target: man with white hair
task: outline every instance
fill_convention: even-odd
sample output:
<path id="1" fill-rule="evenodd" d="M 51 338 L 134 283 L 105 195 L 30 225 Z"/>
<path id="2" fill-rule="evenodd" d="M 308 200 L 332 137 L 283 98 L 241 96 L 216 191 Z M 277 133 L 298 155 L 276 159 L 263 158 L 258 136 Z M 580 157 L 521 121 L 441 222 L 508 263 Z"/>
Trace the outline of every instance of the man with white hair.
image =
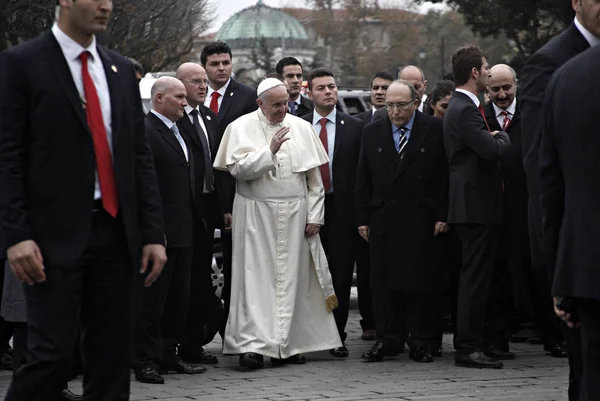
<path id="1" fill-rule="evenodd" d="M 287 113 L 288 93 L 283 83 L 276 78 L 266 78 L 257 88 L 259 110 L 240 117 L 227 127 L 213 166 L 221 170 L 227 170 L 238 180 L 233 208 L 233 249 L 231 307 L 228 315 L 223 352 L 227 354 L 240 354 L 240 365 L 252 369 L 264 367 L 263 356 L 270 356 L 274 365 L 285 363 L 303 364 L 305 360 L 301 353 L 332 349 L 341 346 L 332 311 L 337 302 L 323 249 L 318 234 L 324 219 L 324 191 L 319 166 L 328 162 L 328 157 L 310 123 Z"/>

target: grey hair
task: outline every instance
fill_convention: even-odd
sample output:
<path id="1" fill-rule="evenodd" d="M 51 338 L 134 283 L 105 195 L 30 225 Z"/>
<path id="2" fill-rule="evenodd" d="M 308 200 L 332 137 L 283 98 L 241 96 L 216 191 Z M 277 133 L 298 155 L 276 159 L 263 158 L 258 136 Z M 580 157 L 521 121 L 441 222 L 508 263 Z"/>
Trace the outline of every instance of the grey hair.
<path id="1" fill-rule="evenodd" d="M 390 88 L 393 84 L 399 84 L 408 87 L 411 93 L 411 100 L 414 100 L 419 99 L 419 95 L 413 84 L 405 80 L 401 80 L 399 79 L 394 81 L 390 84 Z M 389 91 L 389 86 L 388 89 Z"/>

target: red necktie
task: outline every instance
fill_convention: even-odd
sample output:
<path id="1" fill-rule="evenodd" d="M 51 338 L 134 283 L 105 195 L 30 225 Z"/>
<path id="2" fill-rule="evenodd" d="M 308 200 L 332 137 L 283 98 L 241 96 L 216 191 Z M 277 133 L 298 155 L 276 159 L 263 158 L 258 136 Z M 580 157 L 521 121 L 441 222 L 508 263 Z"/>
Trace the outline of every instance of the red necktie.
<path id="1" fill-rule="evenodd" d="M 218 103 L 218 99 L 221 93 L 214 91 L 211 96 L 210 108 L 214 113 L 218 115 L 219 106 Z"/>
<path id="2" fill-rule="evenodd" d="M 326 194 L 329 191 L 331 186 L 331 180 L 330 176 L 329 163 L 326 163 L 322 165 L 321 164 L 320 169 L 322 178 Z M 321 118 L 319 121 L 321 128 L 319 136 L 322 143 L 327 154 L 328 152 L 328 136 L 327 132 L 326 125 L 328 121 L 327 118 Z"/>
<path id="3" fill-rule="evenodd" d="M 86 51 L 80 55 L 82 66 L 82 76 L 85 95 L 87 120 L 89 128 L 91 132 L 94 146 L 97 172 L 101 191 L 103 208 L 112 216 L 116 217 L 118 210 L 118 200 L 115 175 L 100 103 L 96 88 L 88 70 L 88 60 L 90 53 Z"/>
<path id="4" fill-rule="evenodd" d="M 482 116 L 488 130 L 488 131 L 492 132 L 491 131 L 489 127 L 488 123 L 485 117 L 485 113 L 482 105 L 480 102 L 479 108 L 478 106 L 479 111 Z"/>
<path id="5" fill-rule="evenodd" d="M 511 120 L 508 113 L 505 111 L 503 111 L 500 113 L 504 118 L 502 126 L 502 130 L 505 131 L 509 125 L 511 121 Z"/>

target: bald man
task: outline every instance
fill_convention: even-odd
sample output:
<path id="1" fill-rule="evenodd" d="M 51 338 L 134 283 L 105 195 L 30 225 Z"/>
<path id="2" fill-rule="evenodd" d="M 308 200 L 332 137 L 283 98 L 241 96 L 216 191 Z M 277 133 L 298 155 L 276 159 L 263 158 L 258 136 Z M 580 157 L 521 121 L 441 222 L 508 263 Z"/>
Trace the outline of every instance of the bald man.
<path id="1" fill-rule="evenodd" d="M 186 89 L 182 82 L 172 77 L 160 77 L 151 88 L 152 108 L 145 118 L 146 134 L 154 159 L 163 209 L 167 248 L 167 262 L 160 277 L 152 287 L 145 289 L 139 279 L 136 304 L 138 321 L 136 325 L 134 367 L 136 380 L 144 383 L 161 384 L 165 381 L 159 372 L 166 373 L 171 371 L 190 374 L 202 373 L 206 369 L 185 364 L 177 354 L 176 350 L 185 326 L 189 302 L 191 269 L 193 257 L 193 232 L 194 224 L 203 224 L 202 219 L 195 207 L 195 185 L 192 166 L 194 162 L 192 153 L 180 133 L 176 122 L 185 115 L 186 99 Z"/>
<path id="2" fill-rule="evenodd" d="M 427 81 L 421 68 L 413 65 L 407 65 L 400 70 L 398 74 L 398 79 L 406 81 L 412 84 L 416 90 L 419 95 L 419 102 L 418 111 L 422 112 L 425 99 L 426 99 L 425 93 L 427 88 Z"/>
<path id="3" fill-rule="evenodd" d="M 488 324 L 489 334 L 498 349 L 508 351 L 508 340 L 511 336 L 509 332 L 508 321 L 510 316 L 506 315 L 507 307 L 514 298 L 508 289 L 516 291 L 517 299 L 531 302 L 540 330 L 540 337 L 544 344 L 544 349 L 554 357 L 566 357 L 566 350 L 558 319 L 554 316 L 550 294 L 545 283 L 546 273 L 544 269 L 532 267 L 527 220 L 529 199 L 525 172 L 522 160 L 521 118 L 518 101 L 516 97 L 517 87 L 517 78 L 515 70 L 506 64 L 497 64 L 490 69 L 489 89 L 490 101 L 484 108 L 486 119 L 491 130 L 502 130 L 508 133 L 513 145 L 504 155 L 501 162 L 504 187 L 505 211 L 502 235 L 498 250 L 498 265 L 496 271 L 496 278 L 493 280 L 495 295 L 490 298 L 496 303 L 490 307 L 492 315 Z M 525 342 L 536 335 L 529 330 L 518 330 L 512 337 L 512 341 Z M 513 274 L 509 275 L 508 260 L 518 261 L 510 267 Z M 522 313 L 517 316 L 521 323 L 526 315 Z"/>
<path id="4" fill-rule="evenodd" d="M 222 173 L 213 170 L 212 166 L 218 147 L 219 132 L 217 115 L 204 105 L 208 84 L 207 73 L 201 65 L 196 63 L 184 63 L 177 69 L 176 76 L 186 87 L 186 103 L 184 116 L 176 122 L 182 135 L 187 142 L 195 162 L 193 168 L 195 186 L 196 210 L 203 218 L 205 225 L 194 224 L 194 252 L 191 277 L 190 309 L 195 312 L 188 315 L 184 337 L 178 349 L 178 353 L 185 362 L 211 364 L 219 362 L 216 357 L 205 352 L 202 346 L 211 341 L 225 319 L 221 301 L 215 294 L 212 283 L 212 269 L 214 234 L 216 229 L 225 230 L 224 215 L 221 206 L 219 192 L 222 188 L 221 181 Z"/>

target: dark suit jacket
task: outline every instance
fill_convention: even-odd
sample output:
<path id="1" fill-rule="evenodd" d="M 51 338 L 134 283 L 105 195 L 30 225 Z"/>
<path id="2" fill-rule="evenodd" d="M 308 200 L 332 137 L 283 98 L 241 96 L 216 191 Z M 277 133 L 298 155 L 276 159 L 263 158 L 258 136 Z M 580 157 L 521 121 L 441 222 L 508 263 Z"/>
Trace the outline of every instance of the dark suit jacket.
<path id="1" fill-rule="evenodd" d="M 504 204 L 505 208 L 504 231 L 501 250 L 505 255 L 509 252 L 522 256 L 529 256 L 528 215 L 528 196 L 526 178 L 522 158 L 521 114 L 519 109 L 521 101 L 517 100 L 515 113 L 506 131 L 511 141 L 511 147 L 501 158 L 501 170 L 504 192 Z M 486 119 L 491 131 L 501 131 L 502 129 L 496 117 L 492 103 L 491 102 L 484 107 Z"/>
<path id="2" fill-rule="evenodd" d="M 300 103 L 297 108 L 296 112 L 298 117 L 302 117 L 308 114 L 313 112 L 314 107 L 314 103 L 309 99 L 304 96 L 300 95 Z"/>
<path id="3" fill-rule="evenodd" d="M 92 220 L 95 180 L 95 153 L 82 102 L 61 49 L 52 32 L 4 52 L 0 59 L 0 186 L 1 235 L 5 249 L 24 240 L 35 240 L 40 247 L 46 266 L 70 264 L 78 260 L 87 245 Z M 138 86 L 131 63 L 116 53 L 98 46 L 109 86 L 112 115 L 112 151 L 119 204 L 119 215 L 124 227 L 134 268 L 138 268 L 141 244 L 164 244 L 161 202 L 154 166 L 144 131 L 144 118 Z"/>
<path id="4" fill-rule="evenodd" d="M 522 92 L 520 96 L 522 117 L 523 147 L 523 153 L 524 167 L 527 174 L 527 181 L 530 198 L 530 235 L 532 264 L 539 266 L 543 264 L 541 252 L 541 218 L 539 202 L 539 159 L 538 155 L 544 118 L 542 114 L 542 109 L 544 94 L 553 73 L 562 65 L 571 58 L 589 48 L 589 44 L 573 23 L 567 29 L 551 40 L 534 54 L 527 62 L 523 71 Z"/>
<path id="5" fill-rule="evenodd" d="M 353 116 L 353 117 L 358 119 L 362 121 L 365 126 L 369 124 L 374 121 L 374 117 L 372 109 L 368 109 L 368 110 Z"/>
<path id="6" fill-rule="evenodd" d="M 550 269 L 550 277 L 554 277 L 553 295 L 588 298 L 600 301 L 600 248 L 597 243 L 600 236 L 600 182 L 598 175 L 600 140 L 598 133 L 598 116 L 600 112 L 600 104 L 595 100 L 600 83 L 600 75 L 596 72 L 600 61 L 600 47 L 595 47 L 574 58 L 557 71 L 550 83 L 544 103 L 545 122 L 542 137 L 540 155 L 540 177 L 543 250 Z M 573 86 L 573 76 L 580 80 Z"/>
<path id="7" fill-rule="evenodd" d="M 500 132 L 493 137 L 488 130 L 484 119 L 471 99 L 465 94 L 457 91 L 453 94 L 443 121 L 445 147 L 449 163 L 449 210 L 448 223 L 455 223 L 489 224 L 498 225 L 502 223 L 503 213 L 503 199 L 501 178 L 499 165 L 502 157 L 510 147 L 510 140 L 506 132 Z"/>
<path id="8" fill-rule="evenodd" d="M 436 283 L 441 284 L 442 280 L 431 279 L 442 275 L 438 271 L 440 265 L 437 261 L 440 238 L 434 237 L 435 223 L 447 219 L 448 167 L 444 147 L 441 120 L 417 112 L 403 159 L 399 157 L 394 144 L 390 120 L 387 116 L 366 126 L 363 131 L 361 153 L 358 166 L 356 190 L 357 214 L 357 226 L 370 226 L 371 283 L 374 289 L 386 289 L 410 291 L 434 291 Z"/>
<path id="9" fill-rule="evenodd" d="M 258 106 L 256 102 L 257 97 L 255 89 L 236 81 L 232 78 L 228 86 L 220 107 L 218 115 L 219 123 L 219 132 L 218 145 L 219 145 L 227 126 L 241 116 L 256 110 Z M 233 201 L 235 194 L 235 180 L 228 172 L 216 171 L 216 176 L 221 183 L 220 198 L 223 212 L 228 213 L 232 213 Z"/>
<path id="10" fill-rule="evenodd" d="M 351 116 L 343 112 L 337 111 L 336 116 L 336 129 L 333 158 L 332 163 L 332 183 L 335 195 L 335 212 L 340 220 L 345 223 L 348 229 L 356 232 L 354 198 L 357 166 L 360 149 L 360 141 L 363 125 L 362 121 L 358 120 Z M 312 124 L 314 113 L 301 117 Z"/>
<path id="11" fill-rule="evenodd" d="M 192 152 L 187 144 L 189 161 L 186 160 L 185 155 L 173 132 L 153 113 L 149 112 L 146 116 L 145 121 L 146 133 L 153 156 L 162 200 L 166 238 L 168 247 L 187 247 L 192 245 L 193 231 L 195 200 L 194 161 Z"/>
<path id="12" fill-rule="evenodd" d="M 200 200 L 204 193 L 205 169 L 204 154 L 202 144 L 187 114 L 177 122 L 180 132 L 188 144 L 194 157 L 195 197 Z M 217 174 L 213 168 L 214 181 L 215 189 L 212 196 L 216 196 L 216 203 L 206 210 L 202 206 L 207 206 L 206 204 L 202 205 L 200 202 L 196 202 L 196 209 L 208 226 L 222 228 L 223 224 L 223 214 L 219 199 L 224 196 L 222 179 L 223 175 Z M 200 105 L 199 107 L 200 117 L 203 121 L 206 127 L 211 157 L 213 163 L 218 149 L 219 134 L 218 127 L 218 117 L 207 107 Z"/>

